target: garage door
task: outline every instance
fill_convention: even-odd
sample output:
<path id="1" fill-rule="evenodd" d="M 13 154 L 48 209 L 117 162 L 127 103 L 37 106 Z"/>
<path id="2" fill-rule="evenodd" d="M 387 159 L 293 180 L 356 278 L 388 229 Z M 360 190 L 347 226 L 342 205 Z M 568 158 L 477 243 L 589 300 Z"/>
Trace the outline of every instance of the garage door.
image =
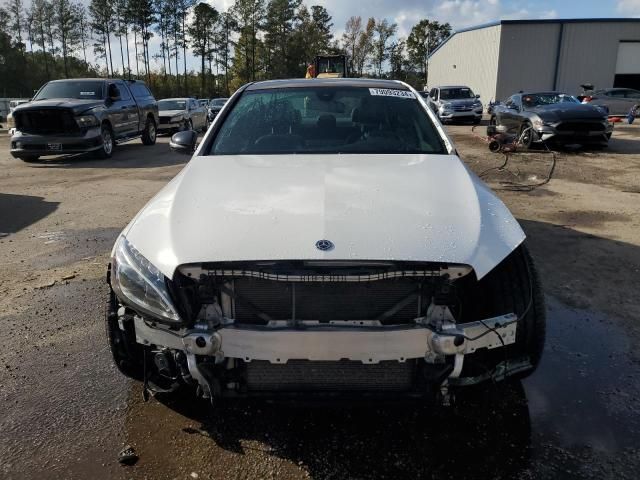
<path id="1" fill-rule="evenodd" d="M 614 87 L 631 88 L 640 89 L 640 41 L 629 41 L 625 42 L 620 42 L 619 44 L 614 82 Z"/>

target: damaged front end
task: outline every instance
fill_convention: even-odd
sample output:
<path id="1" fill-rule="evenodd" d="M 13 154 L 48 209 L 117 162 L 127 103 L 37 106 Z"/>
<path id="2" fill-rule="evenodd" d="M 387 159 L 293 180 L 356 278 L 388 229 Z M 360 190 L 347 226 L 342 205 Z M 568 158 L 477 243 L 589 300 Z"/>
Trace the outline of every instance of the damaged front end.
<path id="1" fill-rule="evenodd" d="M 143 366 L 142 377 L 152 391 L 170 391 L 185 383 L 195 385 L 204 398 L 249 396 L 356 395 L 426 397 L 455 386 L 474 384 L 487 379 L 498 380 L 533 368 L 528 358 L 514 351 L 518 329 L 518 312 L 497 309 L 491 288 L 478 281 L 471 267 L 465 265 L 419 262 L 377 261 L 267 261 L 190 264 L 179 267 L 172 280 L 168 280 L 123 238 L 116 246 L 110 281 L 113 291 L 109 298 L 108 315 L 116 331 L 112 333 L 116 344 L 136 352 L 137 359 L 122 349 L 120 361 Z"/>

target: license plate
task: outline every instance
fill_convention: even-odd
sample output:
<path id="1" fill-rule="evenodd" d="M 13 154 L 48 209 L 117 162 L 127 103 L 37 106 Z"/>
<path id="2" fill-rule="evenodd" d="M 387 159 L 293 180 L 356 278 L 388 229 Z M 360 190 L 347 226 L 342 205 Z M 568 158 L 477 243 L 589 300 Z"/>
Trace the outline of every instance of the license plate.
<path id="1" fill-rule="evenodd" d="M 60 143 L 48 143 L 47 146 L 48 150 L 57 151 L 61 151 L 62 149 L 62 144 Z"/>

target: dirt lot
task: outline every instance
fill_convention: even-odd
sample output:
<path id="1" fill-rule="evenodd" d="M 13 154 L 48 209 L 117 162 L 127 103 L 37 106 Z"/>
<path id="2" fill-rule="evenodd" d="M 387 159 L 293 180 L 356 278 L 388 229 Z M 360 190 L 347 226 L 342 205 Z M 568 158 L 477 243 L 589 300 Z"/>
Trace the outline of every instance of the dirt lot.
<path id="1" fill-rule="evenodd" d="M 492 154 L 467 125 L 448 128 L 467 164 L 494 187 L 524 227 L 544 283 L 549 309 L 549 329 L 545 357 L 537 373 L 522 383 L 503 388 L 477 406 L 457 411 L 411 407 L 303 408 L 264 404 L 243 404 L 213 412 L 208 405 L 188 399 L 142 402 L 141 385 L 121 377 L 111 364 L 102 324 L 105 264 L 115 236 L 146 201 L 182 168 L 185 159 L 169 152 L 166 137 L 153 147 L 144 147 L 137 142 L 119 148 L 113 159 L 59 158 L 28 165 L 9 157 L 7 136 L 0 133 L 0 336 L 3 347 L 0 352 L 0 478 L 334 478 L 636 478 L 640 462 L 640 357 L 633 346 L 640 336 L 640 301 L 636 298 L 640 280 L 640 126 L 618 127 L 606 152 L 559 152 L 551 181 L 537 188 L 522 188 L 544 181 L 552 165 L 552 156 L 543 151 L 514 155 L 503 170 L 487 170 L 503 164 L 503 156 Z M 141 457 L 134 467 L 119 466 L 116 453 L 126 444 L 132 445 Z"/>

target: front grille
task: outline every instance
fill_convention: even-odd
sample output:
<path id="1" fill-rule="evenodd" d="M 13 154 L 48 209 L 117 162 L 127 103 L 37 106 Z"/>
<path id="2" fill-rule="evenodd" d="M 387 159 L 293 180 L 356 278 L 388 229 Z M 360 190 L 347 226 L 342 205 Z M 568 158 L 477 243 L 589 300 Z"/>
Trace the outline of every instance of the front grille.
<path id="1" fill-rule="evenodd" d="M 169 124 L 171 119 L 171 117 L 161 117 L 163 116 L 159 117 L 160 123 L 161 124 Z"/>
<path id="2" fill-rule="evenodd" d="M 458 105 L 454 105 L 452 109 L 457 112 L 467 112 L 472 110 L 472 107 L 470 106 Z"/>
<path id="3" fill-rule="evenodd" d="M 284 364 L 272 364 L 267 361 L 253 361 L 248 363 L 246 367 L 246 383 L 248 391 L 261 392 L 300 392 L 304 391 L 331 392 L 356 392 L 375 391 L 382 392 L 410 390 L 413 386 L 416 367 L 415 361 L 400 362 L 394 361 L 384 361 L 377 364 L 364 364 L 360 362 L 347 360 L 335 361 L 323 361 L 291 360 Z"/>
<path id="4" fill-rule="evenodd" d="M 597 122 L 565 122 L 560 124 L 555 128 L 559 131 L 565 131 L 588 132 L 592 131 L 597 132 L 604 132 L 605 128 L 604 124 Z"/>
<path id="5" fill-rule="evenodd" d="M 234 317 L 236 321 L 248 323 L 264 323 L 265 318 L 273 320 L 316 320 L 322 322 L 334 320 L 380 320 L 384 323 L 408 323 L 420 315 L 420 311 L 424 304 L 420 299 L 423 288 L 424 278 L 403 278 L 356 282 L 292 282 L 243 277 L 234 280 L 232 285 L 235 298 L 235 306 Z"/>
<path id="6" fill-rule="evenodd" d="M 33 134 L 64 134 L 77 133 L 79 128 L 74 118 L 72 111 L 67 109 L 31 109 L 14 113 L 16 125 L 16 128 L 22 132 Z"/>

